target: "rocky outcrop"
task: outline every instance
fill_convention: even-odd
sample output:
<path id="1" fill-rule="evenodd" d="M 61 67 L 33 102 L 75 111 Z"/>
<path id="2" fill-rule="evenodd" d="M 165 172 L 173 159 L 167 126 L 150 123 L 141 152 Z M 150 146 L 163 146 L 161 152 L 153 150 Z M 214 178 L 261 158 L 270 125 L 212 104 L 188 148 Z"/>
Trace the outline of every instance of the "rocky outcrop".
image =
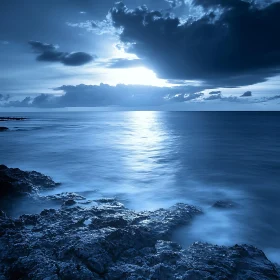
<path id="1" fill-rule="evenodd" d="M 203 213 L 195 207 L 180 203 L 168 209 L 159 209 L 155 211 L 136 212 L 125 208 L 122 204 L 114 199 L 106 198 L 90 201 L 76 193 L 62 193 L 57 195 L 47 196 L 35 195 L 41 201 L 54 201 L 62 205 L 59 210 L 47 209 L 36 215 L 23 215 L 16 219 L 12 219 L 0 210 L 0 280 L 101 280 L 121 279 L 136 280 L 196 280 L 200 279 L 269 280 L 280 279 L 277 265 L 270 262 L 262 251 L 252 246 L 244 245 L 236 245 L 232 247 L 217 246 L 204 243 L 195 243 L 186 250 L 176 243 L 172 242 L 172 234 L 175 229 L 190 222 L 198 215 Z M 49 177 L 34 171 L 26 172 L 0 165 L 0 180 L 1 192 L 7 195 L 31 193 L 37 194 L 39 189 L 57 186 Z"/>
<path id="2" fill-rule="evenodd" d="M 120 203 L 112 199 L 97 200 L 98 206 L 89 208 L 73 207 L 64 207 L 59 210 L 45 210 L 39 215 L 24 215 L 17 219 L 10 219 L 1 211 L 0 216 L 0 279 L 25 279 L 42 280 L 77 279 L 81 280 L 100 279 L 147 279 L 154 280 L 183 279 L 187 280 L 206 279 L 248 279 L 271 280 L 280 278 L 275 266 L 266 257 L 263 252 L 254 247 L 246 245 L 238 245 L 231 247 L 215 246 L 204 243 L 195 243 L 185 250 L 171 240 L 172 231 L 181 225 L 188 223 L 197 215 L 201 213 L 197 208 L 183 204 L 178 204 L 168 209 L 160 209 L 155 211 L 135 212 L 127 209 Z"/>
<path id="3" fill-rule="evenodd" d="M 11 195 L 16 196 L 14 195 L 19 195 L 37 193 L 41 189 L 48 188 L 52 188 L 56 187 L 59 183 L 55 183 L 49 176 L 46 176 L 38 172 L 34 171 L 29 172 L 21 170 L 17 168 L 9 168 L 4 165 L 0 165 L 0 198 L 4 196 Z"/>
<path id="4" fill-rule="evenodd" d="M 6 127 L 0 127 L 0 132 L 6 131 L 10 129 Z"/>

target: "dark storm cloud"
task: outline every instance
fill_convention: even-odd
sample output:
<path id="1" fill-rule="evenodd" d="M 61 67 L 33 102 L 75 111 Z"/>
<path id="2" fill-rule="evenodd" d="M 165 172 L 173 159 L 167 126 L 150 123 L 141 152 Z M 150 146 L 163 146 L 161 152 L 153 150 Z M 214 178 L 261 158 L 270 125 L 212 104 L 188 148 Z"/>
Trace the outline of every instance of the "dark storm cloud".
<path id="1" fill-rule="evenodd" d="M 249 4 L 249 3 L 245 1 L 235 0 L 193 0 L 193 3 L 196 5 L 201 6 L 205 8 L 208 8 L 217 6 L 230 8 L 233 7 L 243 7 L 247 8 Z"/>
<path id="2" fill-rule="evenodd" d="M 162 78 L 171 79 L 194 80 L 202 80 L 208 85 L 230 87 L 253 84 L 264 81 L 269 77 L 280 73 L 280 2 L 273 3 L 261 8 L 253 2 L 248 2 L 237 0 L 195 0 L 194 5 L 204 8 L 204 14 L 198 19 L 190 19 L 182 23 L 179 18 L 166 15 L 158 11 L 149 11 L 145 5 L 130 11 L 123 3 L 118 3 L 109 11 L 113 27 L 123 30 L 119 36 L 120 41 L 126 45 L 127 51 L 135 54 L 141 59 Z M 170 1 L 175 3 L 179 1 Z"/>
<path id="3" fill-rule="evenodd" d="M 251 91 L 247 91 L 243 93 L 240 97 L 251 97 L 252 96 L 252 92 Z"/>
<path id="4" fill-rule="evenodd" d="M 52 44 L 40 43 L 42 42 L 34 41 L 30 41 L 29 43 L 34 51 L 38 54 L 37 59 L 38 61 L 53 62 L 59 62 L 65 65 L 70 66 L 80 66 L 88 63 L 92 61 L 94 58 L 93 56 L 87 53 L 83 52 L 71 52 L 73 53 L 62 52 L 58 51 L 58 47 Z"/>

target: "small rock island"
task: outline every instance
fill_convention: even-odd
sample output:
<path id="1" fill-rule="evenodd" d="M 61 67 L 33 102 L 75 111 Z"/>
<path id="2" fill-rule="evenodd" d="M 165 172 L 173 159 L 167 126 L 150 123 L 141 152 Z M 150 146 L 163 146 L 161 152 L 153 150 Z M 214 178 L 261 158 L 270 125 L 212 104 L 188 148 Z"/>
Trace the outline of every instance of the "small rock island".
<path id="1" fill-rule="evenodd" d="M 0 121 L 20 121 L 27 120 L 27 118 L 23 117 L 0 117 Z"/>

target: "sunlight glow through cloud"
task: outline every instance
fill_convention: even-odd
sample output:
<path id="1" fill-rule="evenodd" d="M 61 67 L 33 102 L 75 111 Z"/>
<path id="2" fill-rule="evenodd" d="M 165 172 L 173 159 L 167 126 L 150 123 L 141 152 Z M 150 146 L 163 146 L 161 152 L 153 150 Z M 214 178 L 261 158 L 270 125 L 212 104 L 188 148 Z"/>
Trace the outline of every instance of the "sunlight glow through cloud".
<path id="1" fill-rule="evenodd" d="M 137 67 L 133 68 L 115 69 L 107 70 L 109 75 L 111 76 L 111 83 L 115 83 L 128 84 L 142 85 L 157 86 L 162 87 L 166 86 L 170 86 L 170 84 L 168 84 L 166 80 L 159 79 L 153 71 L 147 68 L 143 67 Z"/>

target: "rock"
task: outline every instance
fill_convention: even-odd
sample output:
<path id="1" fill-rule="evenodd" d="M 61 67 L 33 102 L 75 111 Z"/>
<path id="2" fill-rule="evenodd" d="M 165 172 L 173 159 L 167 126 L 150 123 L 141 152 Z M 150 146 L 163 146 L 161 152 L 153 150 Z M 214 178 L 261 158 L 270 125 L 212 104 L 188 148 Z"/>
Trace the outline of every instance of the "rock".
<path id="1" fill-rule="evenodd" d="M 275 265 L 277 270 L 280 276 L 280 265 L 276 263 L 273 264 Z"/>
<path id="2" fill-rule="evenodd" d="M 41 197 L 44 199 L 55 201 L 58 201 L 63 203 L 69 200 L 79 201 L 83 201 L 87 199 L 86 198 L 82 196 L 75 193 L 69 192 L 63 192 L 58 194 Z"/>
<path id="3" fill-rule="evenodd" d="M 26 172 L 28 171 L 23 171 L 17 168 L 9 168 L 4 165 L 0 165 L 0 198 L 7 195 L 19 195 L 37 193 L 41 189 L 55 188 L 59 183 L 55 183 L 49 176 L 46 176 L 38 172 L 34 171 Z"/>
<path id="4" fill-rule="evenodd" d="M 229 209 L 238 207 L 238 204 L 234 202 L 226 200 L 224 201 L 220 200 L 222 201 L 218 201 L 214 203 L 212 207 L 216 208 Z"/>
<path id="5" fill-rule="evenodd" d="M 66 206 L 72 206 L 76 204 L 76 201 L 72 199 L 68 199 L 70 200 L 66 200 L 63 205 Z"/>
<path id="6" fill-rule="evenodd" d="M 0 132 L 6 131 L 10 129 L 6 127 L 0 127 Z"/>
<path id="7" fill-rule="evenodd" d="M 0 121 L 18 121 L 27 120 L 27 118 L 21 117 L 0 117 Z"/>
<path id="8" fill-rule="evenodd" d="M 43 196 L 39 196 L 40 201 L 45 203 L 52 202 L 60 206 L 62 205 L 64 207 L 70 207 L 77 204 L 80 205 L 84 206 L 85 205 L 96 205 L 98 204 L 90 200 L 88 200 L 84 197 L 78 194 L 74 193 L 64 192 L 66 193 L 54 194 L 56 195 Z"/>
<path id="9" fill-rule="evenodd" d="M 180 203 L 168 209 L 159 209 L 155 211 L 148 211 L 136 212 L 127 209 L 115 199 L 107 198 L 96 200 L 96 206 L 85 208 L 79 205 L 86 202 L 86 198 L 74 193 L 63 193 L 52 196 L 43 197 L 36 196 L 40 199 L 56 201 L 64 204 L 59 210 L 51 209 L 45 209 L 38 215 L 23 215 L 16 219 L 9 218 L 4 212 L 0 210 L 0 279 L 12 280 L 17 279 L 52 280 L 69 279 L 74 280 L 129 279 L 156 280 L 237 279 L 272 280 L 280 279 L 279 267 L 269 261 L 261 250 L 249 245 L 237 245 L 230 247 L 212 245 L 198 242 L 186 249 L 182 249 L 180 245 L 171 241 L 173 231 L 180 226 L 188 224 L 198 215 L 203 213 L 195 207 Z M 0 165 L 0 179 L 1 191 L 6 194 L 19 194 L 36 192 L 41 188 L 57 186 L 49 177 L 34 171 L 26 172 Z"/>
<path id="10" fill-rule="evenodd" d="M 45 210 L 39 215 L 24 215 L 17 219 L 11 219 L 4 214 L 0 214 L 0 279 L 54 279 L 108 279 L 138 279 L 163 280 L 182 279 L 186 280 L 207 279 L 246 279 L 267 280 L 280 279 L 276 266 L 267 259 L 263 252 L 252 246 L 244 245 L 237 245 L 232 247 L 216 246 L 205 243 L 195 243 L 187 249 L 182 249 L 180 245 L 171 241 L 172 231 L 182 225 L 191 222 L 201 211 L 195 207 L 184 204 L 178 204 L 168 209 L 161 209 L 154 211 L 135 212 L 127 209 L 115 200 L 103 199 L 98 206 L 87 208 L 77 206 L 71 207 L 63 207 L 59 210 Z"/>

